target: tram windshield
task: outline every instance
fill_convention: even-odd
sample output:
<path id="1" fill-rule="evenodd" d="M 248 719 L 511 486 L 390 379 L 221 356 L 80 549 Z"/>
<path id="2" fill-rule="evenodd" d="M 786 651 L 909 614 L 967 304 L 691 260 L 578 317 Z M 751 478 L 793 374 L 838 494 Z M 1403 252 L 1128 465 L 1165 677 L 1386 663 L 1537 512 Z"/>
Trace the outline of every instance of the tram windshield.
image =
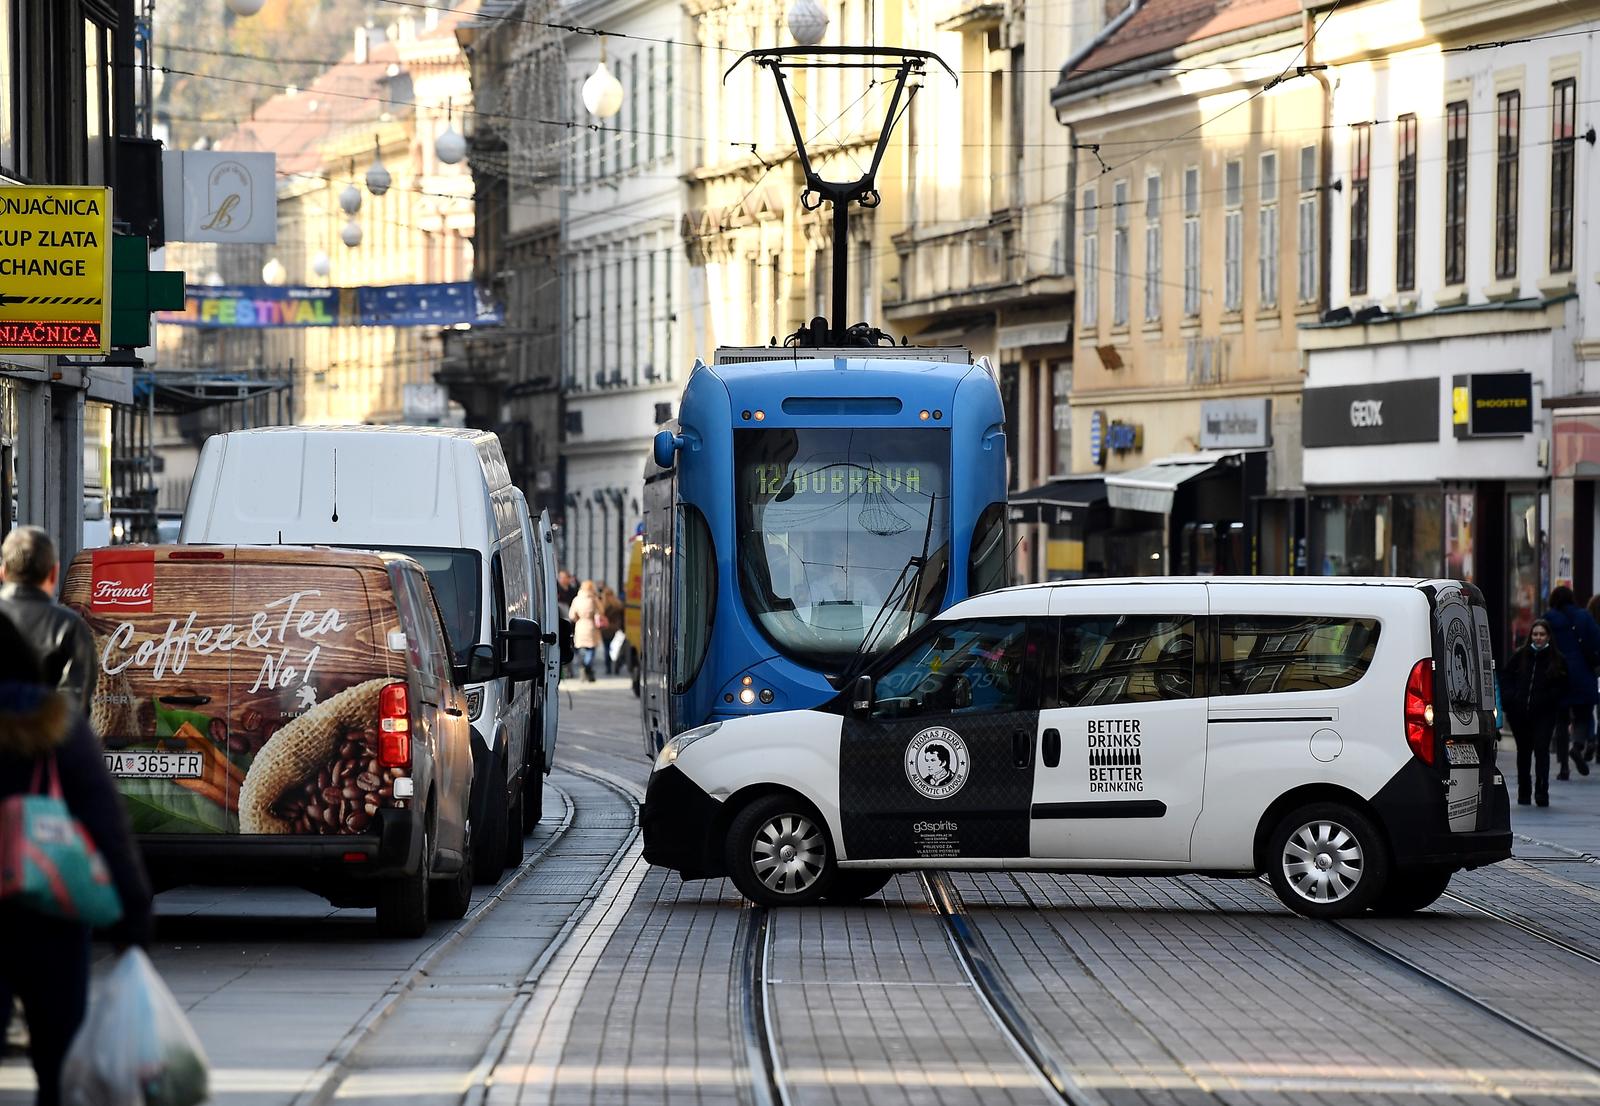
<path id="1" fill-rule="evenodd" d="M 866 656 L 888 649 L 938 611 L 946 589 L 949 546 L 948 504 L 949 432 L 943 429 L 770 428 L 734 431 L 741 588 L 746 605 L 768 638 L 790 657 L 826 668 L 849 663 L 867 642 Z"/>

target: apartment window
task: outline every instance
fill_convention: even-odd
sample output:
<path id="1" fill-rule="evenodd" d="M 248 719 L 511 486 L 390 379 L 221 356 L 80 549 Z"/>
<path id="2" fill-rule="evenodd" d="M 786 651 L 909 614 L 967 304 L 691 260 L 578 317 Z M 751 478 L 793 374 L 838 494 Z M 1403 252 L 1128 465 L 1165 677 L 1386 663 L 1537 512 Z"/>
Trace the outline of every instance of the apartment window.
<path id="1" fill-rule="evenodd" d="M 1352 296 L 1366 294 L 1368 282 L 1368 249 L 1371 123 L 1352 127 L 1351 145 L 1350 252 L 1349 290 Z"/>
<path id="2" fill-rule="evenodd" d="M 646 162 L 653 162 L 657 156 L 657 116 L 656 93 L 657 86 L 656 73 L 656 50 L 653 45 L 646 48 L 646 73 L 645 82 L 646 104 Z"/>
<path id="3" fill-rule="evenodd" d="M 105 184 L 109 167 L 109 143 L 111 106 L 109 80 L 110 68 L 109 32 L 106 27 L 92 20 L 84 20 L 86 182 L 90 184 Z"/>
<path id="4" fill-rule="evenodd" d="M 1115 181 L 1113 196 L 1113 325 L 1124 326 L 1128 323 L 1129 311 L 1129 231 L 1128 192 L 1127 181 Z"/>
<path id="5" fill-rule="evenodd" d="M 1497 280 L 1515 277 L 1517 271 L 1520 117 L 1520 91 L 1508 90 L 1497 96 L 1495 271 Z"/>
<path id="6" fill-rule="evenodd" d="M 1278 170 L 1276 153 L 1268 152 L 1260 157 L 1259 184 L 1258 235 L 1258 305 L 1262 310 L 1277 306 L 1279 222 L 1278 211 Z"/>
<path id="7" fill-rule="evenodd" d="M 1417 117 L 1413 114 L 1405 114 L 1397 119 L 1397 185 L 1396 280 L 1398 289 L 1410 291 L 1415 288 L 1417 174 Z"/>
<path id="8" fill-rule="evenodd" d="M 1446 120 L 1445 269 L 1445 284 L 1452 285 L 1464 283 L 1466 270 L 1466 228 L 1468 169 L 1468 105 L 1466 101 L 1456 101 L 1447 105 Z"/>
<path id="9" fill-rule="evenodd" d="M 1082 274 L 1078 283 L 1081 305 L 1082 324 L 1086 329 L 1098 326 L 1098 290 L 1100 271 L 1098 252 L 1098 206 L 1096 189 L 1090 188 L 1083 192 L 1083 253 Z"/>
<path id="10" fill-rule="evenodd" d="M 671 43 L 663 48 L 663 71 L 664 90 L 662 119 L 664 124 L 662 130 L 668 134 L 663 141 L 663 150 L 668 157 L 672 157 L 674 150 L 673 141 L 670 135 L 673 129 L 674 76 L 673 53 Z"/>
<path id="11" fill-rule="evenodd" d="M 640 56 L 636 53 L 627 59 L 628 70 L 627 99 L 626 107 L 630 132 L 627 137 L 629 152 L 629 163 L 631 167 L 637 167 L 640 159 L 639 110 L 641 103 L 639 95 Z"/>
<path id="12" fill-rule="evenodd" d="M 642 360 L 642 343 L 645 320 L 640 311 L 641 271 L 641 258 L 636 255 L 630 261 L 631 345 L 631 361 L 629 367 L 629 374 L 633 383 L 637 384 Z"/>
<path id="13" fill-rule="evenodd" d="M 1553 83 L 1551 98 L 1552 129 L 1549 266 L 1552 273 L 1570 272 L 1573 267 L 1573 248 L 1576 133 L 1575 128 L 1575 79 L 1567 78 Z"/>
<path id="14" fill-rule="evenodd" d="M 1319 247 L 1317 150 L 1315 146 L 1305 146 L 1300 149 L 1297 212 L 1297 298 L 1300 303 L 1314 303 L 1318 297 L 1318 257 Z"/>
<path id="15" fill-rule="evenodd" d="M 1196 166 L 1184 169 L 1183 197 L 1184 201 L 1184 261 L 1183 284 L 1184 312 L 1188 317 L 1198 316 L 1200 306 L 1200 215 L 1199 170 Z"/>
<path id="16" fill-rule="evenodd" d="M 1234 160 L 1226 162 L 1224 196 L 1225 209 L 1224 276 L 1224 308 L 1228 311 L 1238 311 L 1242 303 L 1242 161 Z"/>
<path id="17" fill-rule="evenodd" d="M 1145 319 L 1151 323 L 1160 319 L 1161 297 L 1161 178 L 1157 175 L 1146 177 L 1145 220 Z"/>

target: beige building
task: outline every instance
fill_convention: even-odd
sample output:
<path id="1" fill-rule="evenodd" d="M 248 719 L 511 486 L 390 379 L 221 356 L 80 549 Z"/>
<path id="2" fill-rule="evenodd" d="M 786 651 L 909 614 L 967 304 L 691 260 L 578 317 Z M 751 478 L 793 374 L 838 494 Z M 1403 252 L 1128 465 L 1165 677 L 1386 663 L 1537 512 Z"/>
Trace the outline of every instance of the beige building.
<path id="1" fill-rule="evenodd" d="M 1296 326 L 1316 319 L 1324 298 L 1324 87 L 1317 74 L 1296 75 L 1307 26 L 1296 1 L 1136 3 L 1129 18 L 1113 20 L 1097 42 L 1064 69 L 1051 100 L 1075 150 L 1077 325 L 1071 398 L 1072 473 L 1104 473 L 1104 501 L 1090 524 L 1061 536 L 1084 542 L 1085 570 L 1091 575 L 1302 571 L 1304 513 L 1299 462 L 1301 372 Z"/>
<path id="2" fill-rule="evenodd" d="M 945 0 L 917 8 L 907 33 L 915 45 L 936 51 L 958 71 L 959 85 L 934 70 L 903 124 L 910 148 L 905 166 L 909 189 L 903 209 L 889 212 L 900 276 L 886 280 L 884 313 L 897 330 L 911 332 L 915 341 L 963 344 L 998 367 L 1005 402 L 1018 579 L 1031 580 L 1077 575 L 1082 568 L 1078 545 L 1048 541 L 1048 522 L 1073 512 L 1070 504 L 1038 501 L 1028 492 L 1071 470 L 1072 431 L 1066 402 L 1072 382 L 1070 243 L 1066 183 L 1070 151 L 1068 134 L 1050 118 L 1049 100 L 1055 65 L 1096 29 L 1099 5 L 1035 5 Z"/>

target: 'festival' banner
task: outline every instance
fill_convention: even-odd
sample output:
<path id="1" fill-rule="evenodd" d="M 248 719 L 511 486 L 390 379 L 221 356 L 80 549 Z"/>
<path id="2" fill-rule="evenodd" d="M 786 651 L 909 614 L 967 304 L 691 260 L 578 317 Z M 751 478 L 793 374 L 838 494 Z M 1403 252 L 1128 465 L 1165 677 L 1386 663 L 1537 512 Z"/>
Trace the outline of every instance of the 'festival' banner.
<path id="1" fill-rule="evenodd" d="M 501 308 L 481 297 L 473 282 L 332 288 L 305 286 L 237 285 L 187 287 L 185 311 L 157 313 L 157 321 L 183 326 L 223 329 L 251 329 L 288 327 L 500 325 L 504 320 Z"/>

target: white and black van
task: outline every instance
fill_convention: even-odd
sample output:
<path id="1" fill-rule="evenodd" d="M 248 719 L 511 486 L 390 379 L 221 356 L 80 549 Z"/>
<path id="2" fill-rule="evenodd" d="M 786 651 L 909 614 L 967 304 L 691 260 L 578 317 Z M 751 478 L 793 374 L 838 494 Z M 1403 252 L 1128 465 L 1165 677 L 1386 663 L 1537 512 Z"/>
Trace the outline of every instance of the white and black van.
<path id="1" fill-rule="evenodd" d="M 1496 769 L 1493 661 L 1486 610 L 1477 589 L 1454 581 L 1172 578 L 1028 586 L 998 591 L 958 604 L 859 673 L 844 673 L 839 697 L 817 710 L 755 715 L 679 733 L 658 755 L 641 818 L 646 859 L 694 878 L 728 874 L 747 897 L 768 905 L 852 900 L 876 892 L 895 871 L 923 868 L 1267 875 L 1285 905 L 1311 917 L 1418 910 L 1439 898 L 1453 873 L 1510 856 L 1509 808 L 1503 778 Z"/>
<path id="2" fill-rule="evenodd" d="M 553 752 L 542 713 L 557 709 L 545 679 L 512 678 L 501 663 L 516 639 L 536 637 L 546 657 L 559 650 L 559 625 L 539 617 L 545 601 L 536 593 L 532 561 L 541 557 L 547 570 L 554 549 L 534 531 L 523 493 L 512 484 L 499 440 L 489 432 L 445 427 L 361 426 L 298 426 L 265 428 L 214 435 L 206 441 L 197 465 L 179 539 L 184 543 L 324 545 L 392 551 L 411 557 L 427 570 L 460 665 L 476 652 L 487 656 L 487 674 L 467 685 L 474 764 L 472 810 L 475 875 L 479 882 L 494 881 L 505 866 L 521 861 L 524 835 Z"/>

